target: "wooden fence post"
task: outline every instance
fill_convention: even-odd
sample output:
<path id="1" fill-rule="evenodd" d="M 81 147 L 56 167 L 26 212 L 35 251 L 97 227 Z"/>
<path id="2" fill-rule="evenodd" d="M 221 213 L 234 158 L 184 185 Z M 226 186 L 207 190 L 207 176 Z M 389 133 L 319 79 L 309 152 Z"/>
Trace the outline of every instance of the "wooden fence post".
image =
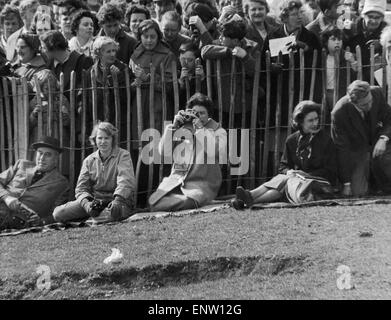
<path id="1" fill-rule="evenodd" d="M 275 176 L 277 174 L 280 158 L 280 153 L 281 123 L 281 111 L 282 89 L 282 75 L 281 73 L 278 75 L 277 92 L 276 117 L 275 121 L 276 133 L 275 137 L 274 156 L 274 168 L 273 172 Z M 282 63 L 282 54 L 280 50 L 278 58 L 278 63 Z"/>

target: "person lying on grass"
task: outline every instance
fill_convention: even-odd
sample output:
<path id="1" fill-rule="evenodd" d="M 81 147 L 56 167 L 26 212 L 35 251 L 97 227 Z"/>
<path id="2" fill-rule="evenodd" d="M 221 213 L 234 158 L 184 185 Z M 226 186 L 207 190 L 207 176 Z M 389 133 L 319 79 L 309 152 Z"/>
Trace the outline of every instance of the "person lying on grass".
<path id="1" fill-rule="evenodd" d="M 320 105 L 308 100 L 299 103 L 295 108 L 293 114 L 293 128 L 299 130 L 287 137 L 283 154 L 280 161 L 279 174 L 266 183 L 251 191 L 247 190 L 240 186 L 236 190 L 236 196 L 232 203 L 233 207 L 237 209 L 243 209 L 258 203 L 265 203 L 274 202 L 280 200 L 288 200 L 294 203 L 299 203 L 307 201 L 322 199 L 332 196 L 332 190 L 330 182 L 334 182 L 336 175 L 336 154 L 335 147 L 329 135 L 324 130 L 320 128 L 320 117 L 321 109 Z M 311 179 L 317 182 L 306 189 L 304 195 L 302 187 L 306 186 Z"/>
<path id="2" fill-rule="evenodd" d="M 111 123 L 105 122 L 100 122 L 94 126 L 90 139 L 91 144 L 99 149 L 87 157 L 83 162 L 75 191 L 75 200 L 55 208 L 53 215 L 55 221 L 60 222 L 85 220 L 92 216 L 97 222 L 104 222 L 119 221 L 125 219 L 130 216 L 133 205 L 134 191 L 136 186 L 132 161 L 129 152 L 118 147 L 118 131 Z"/>

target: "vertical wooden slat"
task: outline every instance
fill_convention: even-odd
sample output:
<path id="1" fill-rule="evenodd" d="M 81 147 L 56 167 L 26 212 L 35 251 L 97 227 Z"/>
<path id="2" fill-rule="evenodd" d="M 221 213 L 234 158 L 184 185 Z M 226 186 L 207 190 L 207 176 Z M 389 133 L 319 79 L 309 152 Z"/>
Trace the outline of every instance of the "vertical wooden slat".
<path id="1" fill-rule="evenodd" d="M 333 106 L 332 106 L 333 108 L 338 100 L 339 94 L 339 84 L 340 66 L 340 55 L 339 50 L 335 53 L 334 58 L 334 89 Z M 327 110 L 328 113 L 332 111 L 331 110 Z"/>
<path id="2" fill-rule="evenodd" d="M 172 62 L 172 66 L 171 66 L 173 81 L 174 100 L 174 110 L 175 114 L 177 114 L 179 110 L 179 93 L 178 84 L 177 69 L 177 65 L 175 60 L 173 61 Z"/>
<path id="3" fill-rule="evenodd" d="M 314 92 L 316 79 L 317 71 L 318 51 L 314 49 L 312 63 L 311 80 L 310 93 L 309 100 L 312 100 L 313 102 L 314 96 Z"/>
<path id="4" fill-rule="evenodd" d="M 75 119 L 76 97 L 75 98 L 76 92 L 75 88 L 76 84 L 76 76 L 75 71 L 72 71 L 70 78 L 70 144 L 69 142 L 70 148 L 70 153 L 69 151 L 70 156 L 69 160 L 70 166 L 70 174 L 69 179 L 71 187 L 71 192 L 70 197 L 73 198 L 74 196 L 74 191 L 75 183 L 74 185 L 75 177 L 75 169 L 74 165 L 75 153 L 75 138 L 76 132 Z"/>
<path id="5" fill-rule="evenodd" d="M 58 116 L 58 126 L 59 126 L 58 130 L 59 134 L 60 146 L 62 149 L 64 146 L 64 120 L 62 116 L 62 111 L 61 109 L 64 103 L 64 75 L 61 71 L 60 76 L 60 99 L 59 97 L 60 105 L 60 110 Z M 59 168 L 60 172 L 62 172 L 63 159 L 63 155 L 62 154 L 60 155 Z"/>
<path id="6" fill-rule="evenodd" d="M 108 82 L 108 73 L 106 67 L 103 71 L 103 93 L 104 101 L 103 99 L 104 105 L 104 121 L 110 121 L 110 115 L 109 96 L 109 89 L 107 84 Z"/>
<path id="7" fill-rule="evenodd" d="M 375 63 L 375 50 L 374 45 L 372 42 L 370 45 L 370 85 L 374 85 L 374 81 Z"/>
<path id="8" fill-rule="evenodd" d="M 140 85 L 139 84 L 136 88 L 136 97 L 137 109 L 138 139 L 138 157 L 135 176 L 136 176 L 136 183 L 135 194 L 136 196 L 135 203 L 137 207 L 138 191 L 138 187 L 140 175 L 141 163 L 142 157 L 141 159 L 142 144 L 141 137 L 143 129 L 143 122 L 142 101 L 142 94 Z"/>
<path id="9" fill-rule="evenodd" d="M 2 173 L 6 168 L 5 151 L 5 132 L 4 127 L 5 129 L 4 116 L 4 112 L 3 95 L 3 91 L 1 87 L 0 90 L 0 165 L 1 163 L 0 169 Z"/>
<path id="10" fill-rule="evenodd" d="M 291 133 L 291 129 L 290 120 L 292 118 L 292 114 L 294 101 L 294 78 L 295 68 L 294 53 L 291 51 L 289 54 L 289 88 L 288 93 L 289 97 L 288 114 L 287 133 L 288 137 Z"/>
<path id="11" fill-rule="evenodd" d="M 201 92 L 201 78 L 200 76 L 196 74 L 195 77 L 195 92 L 197 92 L 197 93 Z M 200 67 L 201 65 L 201 63 L 200 58 L 197 58 L 195 62 L 196 68 L 196 69 Z"/>
<path id="12" fill-rule="evenodd" d="M 269 156 L 269 131 L 270 123 L 269 125 L 270 119 L 270 104 L 271 82 L 271 74 L 270 70 L 271 62 L 270 52 L 268 50 L 266 53 L 266 105 L 265 128 L 265 132 L 263 152 L 262 163 L 262 175 L 261 173 L 262 178 L 266 178 L 267 176 L 267 168 Z"/>
<path id="13" fill-rule="evenodd" d="M 278 74 L 277 93 L 276 114 L 275 122 L 276 132 L 275 140 L 274 153 L 274 175 L 277 174 L 278 167 L 280 159 L 280 146 L 281 130 L 280 132 L 281 126 L 281 111 L 282 89 L 282 73 Z M 278 58 L 278 62 L 282 64 L 282 55 L 280 51 Z M 300 96 L 302 93 L 300 88 L 300 90 Z"/>
<path id="14" fill-rule="evenodd" d="M 386 53 L 387 51 L 385 46 L 384 45 L 382 52 L 382 80 L 383 78 L 382 85 L 382 91 L 384 96 L 386 96 L 387 92 L 387 81 L 384 80 L 387 79 L 387 68 Z"/>
<path id="15" fill-rule="evenodd" d="M 22 99 L 21 98 L 18 93 L 19 88 L 18 90 L 17 80 L 14 76 L 11 81 L 11 86 L 13 94 L 12 93 L 13 109 L 13 117 L 14 123 L 13 121 L 14 135 L 14 146 L 15 150 L 19 150 L 19 143 L 18 138 L 19 134 L 18 117 L 19 105 L 18 100 Z M 19 154 L 15 154 L 15 159 L 19 158 Z M 42 116 L 41 118 L 41 123 L 42 121 Z"/>
<path id="16" fill-rule="evenodd" d="M 47 135 L 52 136 L 53 134 L 53 108 L 54 110 L 53 101 L 54 101 L 53 96 L 52 84 L 49 77 L 47 82 L 49 90 L 48 91 L 49 99 L 48 99 L 47 118 Z"/>
<path id="17" fill-rule="evenodd" d="M 188 101 L 191 95 L 190 90 L 190 88 L 189 78 L 187 75 L 184 79 L 185 81 L 186 97 L 186 98 Z"/>
<path id="18" fill-rule="evenodd" d="M 131 125 L 132 121 L 131 116 L 131 97 L 130 80 L 129 69 L 125 67 L 125 75 L 126 95 L 127 101 L 126 108 L 127 112 L 126 113 L 126 124 L 127 122 L 126 129 L 126 138 L 127 142 L 126 147 L 129 152 L 131 152 Z"/>
<path id="19" fill-rule="evenodd" d="M 256 122 L 257 118 L 258 100 L 259 93 L 260 71 L 261 61 L 260 52 L 257 51 L 255 55 L 255 60 L 256 60 L 254 77 L 253 92 L 252 98 L 251 121 L 250 144 L 250 177 L 252 177 L 250 184 L 251 189 L 253 189 L 255 184 L 255 180 L 256 158 Z"/>
<path id="20" fill-rule="evenodd" d="M 167 112 L 166 93 L 165 72 L 164 64 L 161 64 L 160 67 L 162 86 L 162 122 L 161 126 L 162 130 L 162 134 L 164 131 L 164 122 L 167 118 Z M 159 183 L 162 181 L 163 177 L 163 156 L 164 152 L 160 155 L 161 159 L 161 163 L 159 167 Z"/>
<path id="21" fill-rule="evenodd" d="M 235 56 L 232 56 L 231 61 L 230 83 L 230 99 L 228 128 L 231 129 L 234 127 L 234 112 L 235 106 L 236 84 L 236 60 Z M 227 194 L 231 194 L 231 176 L 227 176 Z M 230 172 L 230 163 L 228 160 L 227 165 L 227 171 Z M 231 148 L 231 145 L 229 148 L 229 152 L 232 152 L 232 150 L 237 148 Z M 238 141 L 235 142 L 238 143 Z"/>
<path id="22" fill-rule="evenodd" d="M 63 131 L 64 126 L 63 121 L 63 116 L 62 111 L 61 109 L 64 103 L 64 74 L 61 72 L 59 79 L 59 95 L 60 93 L 59 102 L 60 106 L 59 117 L 59 135 L 60 147 L 63 148 L 64 134 L 64 129 Z M 60 172 L 62 172 L 63 164 L 63 156 L 61 153 L 59 161 L 59 168 Z"/>
<path id="23" fill-rule="evenodd" d="M 246 76 L 245 67 L 243 62 L 241 62 L 241 85 L 242 85 L 241 89 L 242 89 L 241 95 L 241 99 L 242 109 L 241 107 L 242 114 L 241 129 L 246 128 Z M 238 178 L 237 182 L 237 186 L 243 185 L 242 184 L 242 175 L 239 175 Z M 245 141 L 241 141 L 241 145 L 243 145 L 243 143 L 247 143 Z M 243 137 L 242 133 L 240 137 Z"/>
<path id="24" fill-rule="evenodd" d="M 357 44 L 356 49 L 356 53 L 357 67 L 358 69 L 357 74 L 357 78 L 358 80 L 362 80 L 363 75 L 362 64 L 362 58 L 360 45 L 359 47 Z"/>
<path id="25" fill-rule="evenodd" d="M 299 50 L 300 62 L 300 86 L 299 101 L 303 101 L 304 97 L 304 93 L 305 77 L 305 67 L 304 54 L 304 50 L 302 49 Z"/>
<path id="26" fill-rule="evenodd" d="M 155 77 L 155 70 L 154 66 L 150 63 L 150 77 L 149 98 L 149 112 L 150 124 L 150 128 L 155 128 L 155 123 L 154 110 L 153 105 L 154 107 L 154 97 Z M 154 166 L 155 165 L 151 164 L 148 169 L 149 169 L 148 180 L 148 199 L 150 195 L 151 194 L 153 185 Z"/>
<path id="27" fill-rule="evenodd" d="M 111 73 L 113 80 L 114 102 L 115 104 L 115 125 L 118 130 L 122 130 L 121 129 L 121 111 L 120 98 L 119 87 L 118 76 L 117 72 L 113 72 Z M 119 140 L 122 135 L 123 137 L 123 133 L 120 131 Z"/>
<path id="28" fill-rule="evenodd" d="M 15 153 L 15 157 L 19 159 L 19 156 L 17 150 L 13 144 L 12 135 L 12 127 L 10 107 L 10 97 L 8 89 L 8 83 L 6 78 L 3 78 L 2 80 L 4 96 L 5 106 L 5 113 L 7 125 L 7 130 L 8 152 L 8 166 L 12 165 L 13 163 L 13 150 Z M 14 113 L 14 117 L 17 117 L 17 113 L 18 105 L 16 105 L 14 109 L 15 109 Z"/>
<path id="29" fill-rule="evenodd" d="M 87 71 L 83 70 L 82 75 L 82 84 L 84 89 L 82 91 L 82 100 L 81 121 L 81 162 L 84 160 L 86 151 L 86 129 L 87 125 L 86 114 L 88 106 L 87 104 L 88 84 L 88 76 Z"/>
<path id="30" fill-rule="evenodd" d="M 327 90 L 327 53 L 325 49 L 323 49 L 322 52 L 322 100 L 321 120 L 321 126 L 324 126 L 325 122 L 326 108 L 327 101 L 326 96 Z"/>
<path id="31" fill-rule="evenodd" d="M 98 121 L 97 106 L 98 103 L 97 100 L 97 86 L 96 75 L 94 70 L 92 67 L 90 77 L 91 75 L 91 86 L 92 104 L 93 123 L 94 126 Z"/>
<path id="32" fill-rule="evenodd" d="M 207 78 L 206 76 L 207 84 L 207 94 L 210 99 L 213 99 L 212 93 L 213 95 L 212 88 L 212 73 L 211 60 L 207 59 L 209 60 L 206 60 L 206 72 Z"/>
<path id="33" fill-rule="evenodd" d="M 19 128 L 22 133 L 20 137 L 19 146 L 19 154 L 18 158 L 28 159 L 27 158 L 29 143 L 29 100 L 29 93 L 28 89 L 27 78 L 22 78 L 22 94 L 23 96 L 22 105 L 20 109 Z"/>
<path id="34" fill-rule="evenodd" d="M 219 121 L 222 127 L 224 127 L 225 124 L 223 124 L 223 112 L 222 93 L 221 72 L 221 62 L 220 60 L 216 60 L 216 73 L 217 79 L 216 77 L 217 85 L 218 103 L 219 117 Z"/>
<path id="35" fill-rule="evenodd" d="M 38 78 L 36 74 L 35 73 L 33 77 L 34 81 L 36 90 L 36 100 L 37 104 L 40 108 L 40 111 L 38 112 L 37 123 L 37 138 L 41 137 L 43 134 L 43 116 L 42 103 L 41 92 L 41 88 L 39 84 Z"/>
<path id="36" fill-rule="evenodd" d="M 351 69 L 350 62 L 348 61 L 346 61 L 346 88 L 348 87 L 351 81 Z M 350 52 L 350 47 L 347 47 L 346 50 L 346 52 Z"/>

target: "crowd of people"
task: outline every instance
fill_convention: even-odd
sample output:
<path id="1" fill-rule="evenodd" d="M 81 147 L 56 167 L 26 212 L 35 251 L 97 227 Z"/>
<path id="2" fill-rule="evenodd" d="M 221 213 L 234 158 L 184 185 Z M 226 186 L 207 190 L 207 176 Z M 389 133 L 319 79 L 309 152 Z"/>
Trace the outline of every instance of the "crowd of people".
<path id="1" fill-rule="evenodd" d="M 159 150 L 174 140 L 185 129 L 196 139 L 211 138 L 215 160 L 227 149 L 227 134 L 222 128 L 250 128 L 257 60 L 260 59 L 261 70 L 265 70 L 267 52 L 271 50 L 271 40 L 294 37 L 286 51 L 294 53 L 294 83 L 298 83 L 304 67 L 304 98 L 309 96 L 314 51 L 318 51 L 317 67 L 326 66 L 325 76 L 318 77 L 311 100 L 302 99 L 296 86 L 294 92 L 294 110 L 289 120 L 289 99 L 281 99 L 281 123 L 292 123 L 295 132 L 287 137 L 277 176 L 253 190 L 237 187 L 232 204 L 237 209 L 282 199 L 296 203 L 338 196 L 361 196 L 391 192 L 391 161 L 388 143 L 391 136 L 391 110 L 380 87 L 368 85 L 372 77 L 371 72 L 391 60 L 391 30 L 386 21 L 386 0 L 102 0 L 14 0 L 0 6 L 0 76 L 7 78 L 27 78 L 30 99 L 31 148 L 35 153 L 35 161 L 19 160 L 0 175 L 0 229 L 27 227 L 31 225 L 83 220 L 91 217 L 102 222 L 124 220 L 133 212 L 137 188 L 134 169 L 134 156 L 122 147 L 128 127 L 126 83 L 128 79 L 132 90 L 142 94 L 131 94 L 131 133 L 137 137 L 137 126 L 161 128 L 163 120 L 173 119 L 173 123 L 165 127 Z M 188 150 L 189 157 L 180 163 L 174 161 L 170 173 L 150 196 L 146 204 L 151 211 L 169 211 L 198 208 L 216 198 L 222 183 L 221 165 L 196 161 L 201 151 Z M 67 139 L 60 143 L 56 132 L 51 136 L 37 136 L 37 117 L 42 112 L 45 129 L 49 102 L 54 106 L 53 128 L 58 128 L 58 114 L 62 113 L 62 122 L 65 132 L 69 132 L 69 106 L 71 82 L 76 89 L 76 103 L 81 101 L 85 84 L 81 75 L 94 73 L 97 85 L 97 97 L 87 96 L 85 132 L 91 132 L 90 143 L 97 149 L 83 160 L 75 191 L 75 199 L 69 202 L 67 180 L 58 169 L 57 163 Z M 282 95 L 289 91 L 289 54 L 284 54 L 281 60 L 271 56 L 271 91 L 275 92 L 278 78 L 282 78 Z M 216 97 L 207 96 L 205 64 L 207 60 L 219 60 L 221 64 L 219 102 L 222 107 L 221 118 Z M 257 126 L 264 125 L 265 97 L 265 77 L 259 78 L 259 93 Z M 119 82 L 120 123 L 115 123 L 115 94 L 101 89 L 114 86 L 114 80 Z M 174 97 L 170 94 L 174 76 L 178 78 L 180 111 L 174 113 Z M 50 99 L 50 92 L 58 92 L 61 74 L 64 95 Z M 97 124 L 92 119 L 92 99 L 97 105 Z M 320 121 L 323 111 L 330 126 L 322 127 Z M 271 110 L 275 110 L 277 96 L 271 97 Z M 149 107 L 153 105 L 154 125 L 150 121 Z M 152 76 L 155 93 L 151 98 L 150 86 Z M 167 108 L 167 119 L 163 119 L 163 103 Z M 235 92 L 231 92 L 232 75 L 235 79 Z M 163 83 L 167 92 L 166 99 L 162 99 Z M 356 46 L 361 49 L 361 57 L 356 57 Z M 142 117 L 134 116 L 141 105 Z M 304 66 L 300 60 L 299 51 L 304 54 Z M 72 70 L 76 75 L 75 84 L 71 79 Z M 91 78 L 87 77 L 87 88 L 91 87 Z M 335 81 L 337 69 L 339 78 L 338 88 Z M 80 107 L 75 117 L 82 117 Z"/>

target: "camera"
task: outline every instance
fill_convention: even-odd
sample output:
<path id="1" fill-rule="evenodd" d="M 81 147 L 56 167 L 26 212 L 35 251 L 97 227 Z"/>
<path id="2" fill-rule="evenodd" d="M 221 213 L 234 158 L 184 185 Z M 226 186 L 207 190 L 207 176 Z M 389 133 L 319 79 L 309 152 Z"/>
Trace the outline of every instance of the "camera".
<path id="1" fill-rule="evenodd" d="M 110 201 L 108 200 L 104 200 L 94 199 L 91 204 L 91 215 L 92 217 L 96 217 L 109 205 Z"/>
<path id="2" fill-rule="evenodd" d="M 198 118 L 199 118 L 199 113 L 194 111 L 191 109 L 187 109 L 181 112 L 181 116 L 183 117 L 185 123 L 192 123 L 192 122 L 195 117 Z"/>

